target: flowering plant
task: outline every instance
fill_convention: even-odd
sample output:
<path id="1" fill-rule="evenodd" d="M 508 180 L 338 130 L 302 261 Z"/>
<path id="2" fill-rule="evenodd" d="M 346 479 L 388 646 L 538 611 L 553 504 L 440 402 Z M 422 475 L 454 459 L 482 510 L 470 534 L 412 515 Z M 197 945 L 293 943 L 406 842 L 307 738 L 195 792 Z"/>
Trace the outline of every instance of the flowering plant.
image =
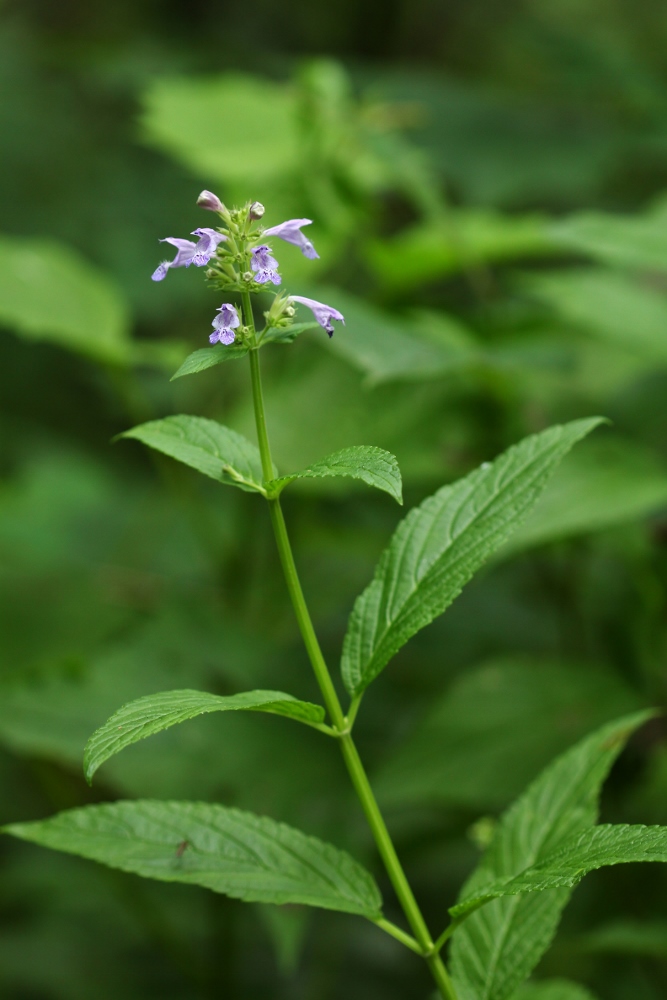
<path id="1" fill-rule="evenodd" d="M 599 789 L 628 736 L 652 714 L 643 711 L 604 726 L 553 761 L 486 835 L 487 851 L 447 912 L 448 920 L 439 935 L 431 933 L 396 850 L 352 734 L 367 689 L 410 638 L 444 612 L 483 563 L 506 541 L 537 501 L 552 472 L 571 447 L 601 423 L 599 418 L 582 419 L 530 436 L 459 481 L 442 487 L 402 519 L 379 562 L 373 578 L 354 604 L 342 648 L 341 677 L 349 702 L 344 706 L 321 649 L 299 578 L 280 501 L 281 492 L 298 478 L 346 477 L 360 480 L 402 502 L 401 474 L 395 456 L 375 446 L 348 447 L 297 471 L 280 475 L 272 458 L 262 390 L 259 351 L 270 343 L 289 343 L 307 328 L 322 327 L 330 337 L 343 316 L 336 308 L 308 297 L 278 291 L 258 326 L 251 297 L 283 282 L 268 238 L 296 245 L 308 260 L 319 256 L 303 230 L 311 220 L 296 218 L 268 228 L 262 227 L 264 208 L 257 201 L 229 211 L 213 192 L 203 191 L 198 205 L 220 216 L 221 227 L 194 229 L 196 240 L 165 238 L 177 251 L 175 259 L 158 264 L 152 279 L 161 282 L 172 268 L 202 266 L 213 290 L 241 300 L 218 305 L 209 344 L 187 357 L 174 377 L 189 375 L 230 360 L 248 356 L 258 444 L 229 428 L 198 416 L 177 415 L 139 425 L 124 433 L 220 482 L 265 498 L 289 595 L 323 703 L 317 705 L 279 690 L 257 690 L 224 696 L 193 690 L 174 690 L 146 696 L 123 706 L 89 738 L 83 766 L 88 780 L 107 759 L 137 741 L 205 713 L 233 711 L 269 712 L 303 724 L 336 741 L 404 919 L 404 927 L 386 917 L 376 877 L 345 851 L 268 818 L 216 804 L 148 800 L 115 802 L 66 811 L 44 822 L 11 824 L 7 833 L 150 878 L 196 884 L 246 901 L 302 904 L 346 912 L 366 919 L 425 961 L 441 997 L 451 1000 L 502 1000 L 514 996 L 548 945 L 571 889 L 592 869 L 628 861 L 667 861 L 667 828 L 596 824 Z M 313 322 L 294 322 L 299 304 L 313 312 Z M 441 953 L 451 937 L 449 969 Z"/>

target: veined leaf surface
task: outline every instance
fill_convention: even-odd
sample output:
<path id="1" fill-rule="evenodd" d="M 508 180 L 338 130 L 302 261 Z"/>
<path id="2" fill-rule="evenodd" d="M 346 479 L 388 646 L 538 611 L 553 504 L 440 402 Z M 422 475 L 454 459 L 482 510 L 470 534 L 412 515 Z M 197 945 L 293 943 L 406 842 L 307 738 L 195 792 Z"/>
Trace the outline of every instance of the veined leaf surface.
<path id="1" fill-rule="evenodd" d="M 186 358 L 172 377 L 171 381 L 183 376 L 196 373 L 227 361 L 244 357 L 248 353 L 248 349 L 240 344 L 234 343 L 230 345 L 215 344 L 215 346 L 194 351 Z"/>
<path id="2" fill-rule="evenodd" d="M 464 916 L 488 900 L 502 896 L 542 891 L 561 887 L 572 888 L 589 872 L 603 867 L 632 862 L 667 862 L 667 826 L 622 825 L 606 824 L 593 827 L 566 840 L 557 850 L 509 881 L 485 888 L 450 909 L 451 915 L 456 918 Z"/>
<path id="3" fill-rule="evenodd" d="M 402 484 L 401 475 L 397 460 L 390 452 L 375 446 L 352 446 L 332 454 L 301 471 L 273 480 L 265 485 L 270 495 L 277 495 L 290 483 L 296 479 L 330 477 L 347 477 L 359 479 L 368 484 L 389 493 L 398 503 L 402 504 Z"/>
<path id="4" fill-rule="evenodd" d="M 175 415 L 139 425 L 118 436 L 125 438 L 134 438 L 222 483 L 233 485 L 250 492 L 263 492 L 261 459 L 258 448 L 241 434 L 212 420 L 197 416 Z"/>
<path id="5" fill-rule="evenodd" d="M 490 847 L 462 890 L 460 899 L 467 899 L 504 879 L 508 881 L 555 852 L 567 839 L 588 831 L 597 820 L 599 791 L 613 763 L 633 731 L 651 716 L 652 712 L 641 712 L 607 724 L 576 745 L 549 765 L 502 817 Z M 451 957 L 452 972 L 461 1000 L 506 1000 L 531 972 L 550 943 L 570 894 L 567 886 L 529 894 L 495 899 L 470 915 L 454 933 Z"/>
<path id="6" fill-rule="evenodd" d="M 571 447 L 601 422 L 601 418 L 592 418 L 555 426 L 527 438 L 457 482 L 444 487 L 410 512 L 399 526 L 379 562 L 374 579 L 356 601 L 343 646 L 342 671 L 345 684 L 352 695 L 362 692 L 407 640 L 446 609 L 485 560 L 507 539 L 538 499 L 552 472 Z"/>
<path id="7" fill-rule="evenodd" d="M 97 769 L 109 758 L 131 744 L 199 715 L 217 711 L 258 711 L 281 715 L 306 723 L 317 724 L 323 722 L 325 711 L 321 706 L 299 700 L 282 692 L 258 690 L 225 696 L 185 689 L 162 692 L 137 699 L 123 706 L 109 718 L 107 722 L 94 732 L 87 744 L 84 755 L 84 773 L 89 784 Z"/>
<path id="8" fill-rule="evenodd" d="M 291 827 L 248 812 L 207 803 L 141 800 L 118 802 L 70 810 L 43 821 L 5 826 L 5 833 L 48 847 L 87 858 L 122 870 L 157 880 L 195 884 L 248 902 L 299 903 L 377 918 L 381 907 L 381 897 L 373 877 L 347 853 Z"/>

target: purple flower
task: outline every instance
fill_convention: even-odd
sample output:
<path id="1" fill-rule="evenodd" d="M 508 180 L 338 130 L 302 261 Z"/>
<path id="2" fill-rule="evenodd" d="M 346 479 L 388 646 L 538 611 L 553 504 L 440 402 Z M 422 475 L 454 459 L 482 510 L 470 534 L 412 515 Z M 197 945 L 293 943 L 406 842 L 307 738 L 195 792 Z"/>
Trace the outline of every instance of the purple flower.
<path id="1" fill-rule="evenodd" d="M 152 281 L 162 281 L 170 268 L 184 266 L 188 268 L 192 262 L 197 266 L 202 266 L 208 263 L 211 258 L 215 253 L 217 245 L 227 237 L 210 228 L 198 228 L 191 234 L 199 237 L 198 243 L 184 239 L 168 237 L 159 242 L 168 242 L 177 248 L 177 254 L 173 261 L 161 263 L 152 275 Z"/>
<path id="2" fill-rule="evenodd" d="M 304 256 L 310 259 L 320 258 L 313 245 L 301 231 L 301 228 L 306 225 L 312 224 L 312 220 L 306 219 L 292 219 L 263 231 L 265 236 L 275 236 L 298 247 L 302 252 Z"/>
<path id="3" fill-rule="evenodd" d="M 225 345 L 229 345 L 233 343 L 235 339 L 235 335 L 234 331 L 240 324 L 240 320 L 237 312 L 234 306 L 228 303 L 224 303 L 218 310 L 219 315 L 215 317 L 212 324 L 215 329 L 209 338 L 211 344 L 219 342 Z"/>
<path id="4" fill-rule="evenodd" d="M 334 331 L 331 323 L 331 319 L 345 323 L 344 318 L 342 314 L 334 308 L 315 300 L 306 297 L 295 295 L 290 295 L 288 301 L 300 303 L 311 309 L 317 322 L 324 328 L 330 337 L 332 336 Z"/>
<path id="5" fill-rule="evenodd" d="M 265 283 L 269 281 L 276 285 L 281 284 L 281 278 L 277 271 L 278 261 L 270 254 L 270 248 L 266 245 L 261 245 L 251 250 L 252 257 L 251 264 L 252 271 L 255 273 L 255 280 L 259 283 Z"/>
<path id="6" fill-rule="evenodd" d="M 223 204 L 215 194 L 207 190 L 203 190 L 198 197 L 197 201 L 197 205 L 205 209 L 218 212 L 222 211 L 224 207 Z"/>

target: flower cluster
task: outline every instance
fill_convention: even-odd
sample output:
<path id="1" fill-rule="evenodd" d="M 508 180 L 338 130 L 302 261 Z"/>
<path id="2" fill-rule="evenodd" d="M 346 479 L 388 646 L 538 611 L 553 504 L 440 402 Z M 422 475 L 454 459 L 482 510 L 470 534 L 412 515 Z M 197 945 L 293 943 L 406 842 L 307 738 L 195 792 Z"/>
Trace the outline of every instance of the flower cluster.
<path id="1" fill-rule="evenodd" d="M 282 280 L 278 270 L 278 262 L 263 238 L 276 237 L 299 248 L 305 257 L 312 260 L 319 257 L 312 243 L 302 232 L 302 228 L 313 223 L 311 219 L 293 219 L 269 228 L 252 231 L 252 225 L 263 217 L 265 210 L 261 203 L 255 202 L 240 210 L 229 211 L 214 193 L 204 189 L 197 200 L 199 206 L 220 215 L 225 225 L 222 229 L 198 228 L 190 234 L 199 238 L 196 243 L 190 240 L 171 237 L 160 240 L 176 247 L 177 253 L 173 260 L 161 262 L 151 276 L 154 281 L 162 281 L 171 268 L 211 265 L 206 274 L 218 287 L 239 292 L 259 291 L 267 284 L 280 285 Z M 277 296 L 274 305 L 267 315 L 269 326 L 290 327 L 294 313 L 293 303 L 302 304 L 311 310 L 317 322 L 331 337 L 333 333 L 332 319 L 345 323 L 342 314 L 332 307 L 302 295 Z M 214 331 L 209 338 L 211 344 L 231 345 L 239 337 L 250 346 L 258 346 L 259 342 L 250 330 L 241 326 L 241 320 L 233 304 L 222 303 L 213 322 Z"/>

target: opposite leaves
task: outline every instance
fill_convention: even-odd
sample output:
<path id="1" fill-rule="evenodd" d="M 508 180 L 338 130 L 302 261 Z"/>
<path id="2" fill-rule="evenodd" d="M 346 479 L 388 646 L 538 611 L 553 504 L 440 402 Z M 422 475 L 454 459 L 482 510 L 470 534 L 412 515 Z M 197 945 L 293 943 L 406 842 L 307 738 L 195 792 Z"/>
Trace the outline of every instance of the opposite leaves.
<path id="1" fill-rule="evenodd" d="M 248 352 L 248 348 L 240 344 L 222 345 L 218 344 L 212 347 L 199 349 L 189 355 L 172 377 L 171 381 L 189 374 L 194 374 L 227 361 L 244 357 Z"/>
<path id="2" fill-rule="evenodd" d="M 118 437 L 136 439 L 222 483 L 236 486 L 243 490 L 264 493 L 261 460 L 258 448 L 242 435 L 214 421 L 201 417 L 185 415 L 177 415 L 139 425 L 123 433 Z"/>
<path id="3" fill-rule="evenodd" d="M 348 477 L 358 479 L 390 494 L 398 503 L 402 505 L 402 480 L 397 460 L 391 453 L 375 446 L 353 446 L 332 454 L 301 471 L 276 479 L 266 484 L 266 489 L 269 496 L 278 496 L 284 487 L 296 479 L 330 477 Z"/>
<path id="4" fill-rule="evenodd" d="M 131 744 L 196 716 L 217 711 L 258 711 L 281 715 L 312 725 L 322 724 L 325 712 L 321 706 L 301 701 L 281 692 L 259 690 L 228 696 L 220 696 L 194 690 L 175 690 L 142 697 L 123 706 L 109 718 L 105 724 L 93 733 L 84 750 L 84 771 L 86 779 L 90 784 L 96 770 L 109 758 Z"/>
<path id="5" fill-rule="evenodd" d="M 599 791 L 611 767 L 631 733 L 654 713 L 642 712 L 608 724 L 576 745 L 549 765 L 502 817 L 489 849 L 461 892 L 462 901 L 478 897 L 500 882 L 507 882 L 551 856 L 571 839 L 588 832 L 597 819 Z M 550 943 L 569 895 L 569 889 L 562 887 L 535 893 L 495 899 L 470 915 L 454 934 L 451 961 L 453 976 L 461 1000 L 506 1000 L 531 972 Z"/>
<path id="6" fill-rule="evenodd" d="M 91 859 L 115 868 L 157 880 L 195 884 L 249 902 L 298 903 L 378 918 L 382 899 L 373 877 L 345 851 L 268 818 L 214 804 L 142 800 L 117 802 L 66 811 L 44 821 L 6 826 L 5 833 L 52 848 Z"/>
<path id="7" fill-rule="evenodd" d="M 508 538 L 537 500 L 554 469 L 572 446 L 601 422 L 601 418 L 590 418 L 551 428 L 521 441 L 491 463 L 487 463 L 456 483 L 444 487 L 409 513 L 399 526 L 378 564 L 374 579 L 356 601 L 345 638 L 342 661 L 343 680 L 352 695 L 361 693 L 410 637 L 444 611 L 487 558 Z"/>

